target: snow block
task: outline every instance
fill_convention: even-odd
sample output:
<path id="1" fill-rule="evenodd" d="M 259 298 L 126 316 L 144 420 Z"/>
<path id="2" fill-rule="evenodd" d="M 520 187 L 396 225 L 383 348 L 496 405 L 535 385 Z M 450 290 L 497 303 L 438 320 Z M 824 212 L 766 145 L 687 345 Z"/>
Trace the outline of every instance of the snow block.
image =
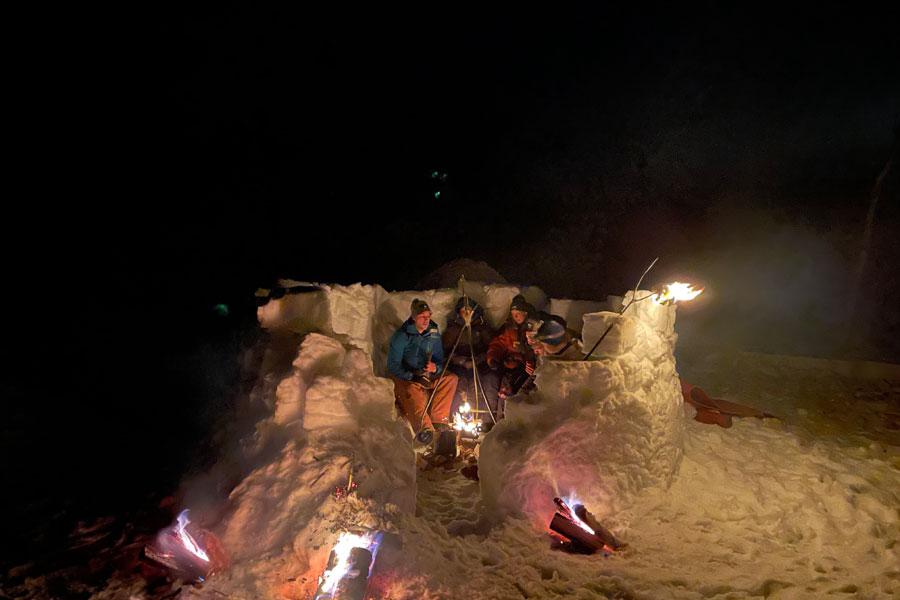
<path id="1" fill-rule="evenodd" d="M 281 298 L 274 299 L 257 309 L 257 318 L 264 329 L 287 329 L 301 334 L 315 332 L 336 336 L 368 352 L 372 352 L 373 327 L 376 308 L 385 300 L 387 293 L 379 286 L 356 284 L 348 286 L 290 282 L 306 291 L 294 294 L 289 293 Z"/>
<path id="2" fill-rule="evenodd" d="M 595 313 L 608 310 L 608 303 L 604 302 L 551 298 L 549 304 L 549 310 L 550 314 L 556 315 L 565 319 L 567 323 L 567 328 L 580 333 L 583 331 L 584 316 L 591 313 Z"/>
<path id="3" fill-rule="evenodd" d="M 659 306 L 649 301 L 633 305 L 621 318 L 614 313 L 599 313 L 597 319 L 586 319 L 593 329 L 605 330 L 605 323 L 616 322 L 601 346 L 603 350 L 598 360 L 580 361 L 541 360 L 537 371 L 536 388 L 531 394 L 514 396 L 507 404 L 507 416 L 485 438 L 480 450 L 479 471 L 482 494 L 487 505 L 502 514 L 526 515 L 545 528 L 556 509 L 552 498 L 575 493 L 600 519 L 625 508 L 636 493 L 649 486 L 668 487 L 679 466 L 683 450 L 683 406 L 674 356 L 674 307 Z M 642 303 L 641 310 L 630 312 Z"/>

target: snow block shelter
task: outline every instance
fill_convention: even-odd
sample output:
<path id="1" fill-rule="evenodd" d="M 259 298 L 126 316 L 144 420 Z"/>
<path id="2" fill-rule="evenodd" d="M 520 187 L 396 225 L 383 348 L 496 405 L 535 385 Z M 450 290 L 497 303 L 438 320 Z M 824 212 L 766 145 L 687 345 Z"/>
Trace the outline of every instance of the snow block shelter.
<path id="1" fill-rule="evenodd" d="M 622 301 L 630 302 L 633 291 L 624 298 L 610 298 L 612 311 L 585 314 L 583 335 L 586 351 L 591 349 L 609 325 L 615 323 L 588 361 L 559 361 L 544 358 L 537 371 L 536 389 L 528 395 L 519 395 L 508 401 L 506 418 L 487 435 L 481 447 L 479 465 L 482 493 L 487 505 L 502 513 L 528 516 L 545 527 L 555 511 L 554 497 L 576 497 L 600 517 L 615 514 L 637 492 L 652 485 L 667 489 L 680 464 L 683 450 L 683 405 L 675 362 L 675 307 L 639 301 L 651 293 L 638 290 L 638 300 L 622 315 L 618 315 Z"/>

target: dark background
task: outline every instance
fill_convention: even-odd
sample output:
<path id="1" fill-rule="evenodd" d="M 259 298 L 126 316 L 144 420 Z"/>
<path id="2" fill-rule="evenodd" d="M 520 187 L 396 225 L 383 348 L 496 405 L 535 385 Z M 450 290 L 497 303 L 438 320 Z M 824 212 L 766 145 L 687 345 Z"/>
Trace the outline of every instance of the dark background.
<path id="1" fill-rule="evenodd" d="M 7 115 L 23 132 L 14 142 L 18 215 L 7 219 L 4 245 L 9 321 L 2 424 L 3 478 L 8 504 L 4 549 L 17 560 L 49 551 L 48 522 L 63 532 L 75 518 L 125 510 L 154 492 L 167 493 L 190 465 L 211 457 L 204 440 L 230 412 L 238 374 L 235 357 L 254 338 L 254 291 L 282 277 L 349 284 L 359 281 L 404 290 L 450 259 L 485 260 L 513 282 L 540 285 L 550 296 L 599 299 L 630 287 L 652 258 L 661 257 L 647 283 L 683 279 L 707 285 L 707 293 L 680 311 L 681 344 L 711 344 L 776 353 L 900 362 L 897 128 L 900 117 L 900 51 L 892 20 L 875 4 L 820 4 L 804 8 L 760 5 L 598 3 L 591 9 L 524 10 L 472 5 L 277 8 L 219 2 L 47 15 L 29 23 L 30 41 L 17 49 L 13 69 L 22 79 L 9 93 L 21 106 Z M 875 183 L 893 157 L 867 226 Z"/>

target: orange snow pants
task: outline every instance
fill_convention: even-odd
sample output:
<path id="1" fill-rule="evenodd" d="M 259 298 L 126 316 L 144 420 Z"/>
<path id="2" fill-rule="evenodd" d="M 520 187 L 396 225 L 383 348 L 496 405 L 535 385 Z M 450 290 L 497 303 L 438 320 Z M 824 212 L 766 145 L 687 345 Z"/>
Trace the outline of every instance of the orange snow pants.
<path id="1" fill-rule="evenodd" d="M 424 414 L 426 405 L 433 391 L 425 389 L 420 384 L 390 376 L 394 384 L 395 399 L 401 410 L 416 432 L 421 428 L 428 429 L 434 429 L 434 423 L 442 423 L 449 424 L 451 406 L 458 382 L 457 376 L 447 371 L 434 390 L 434 397 L 430 407 L 429 414 Z"/>

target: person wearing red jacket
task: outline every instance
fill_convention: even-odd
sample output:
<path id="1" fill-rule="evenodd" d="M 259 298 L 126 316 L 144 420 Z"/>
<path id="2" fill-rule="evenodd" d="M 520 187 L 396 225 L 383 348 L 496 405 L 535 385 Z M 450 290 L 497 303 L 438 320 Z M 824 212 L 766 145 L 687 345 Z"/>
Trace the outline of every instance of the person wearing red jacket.
<path id="1" fill-rule="evenodd" d="M 533 371 L 535 363 L 535 355 L 526 338 L 528 314 L 534 312 L 534 308 L 521 294 L 514 297 L 511 303 L 509 318 L 496 336 L 491 340 L 487 352 L 487 363 L 490 371 L 484 379 L 484 387 L 488 400 L 501 415 L 505 406 L 505 399 L 515 394 Z"/>

